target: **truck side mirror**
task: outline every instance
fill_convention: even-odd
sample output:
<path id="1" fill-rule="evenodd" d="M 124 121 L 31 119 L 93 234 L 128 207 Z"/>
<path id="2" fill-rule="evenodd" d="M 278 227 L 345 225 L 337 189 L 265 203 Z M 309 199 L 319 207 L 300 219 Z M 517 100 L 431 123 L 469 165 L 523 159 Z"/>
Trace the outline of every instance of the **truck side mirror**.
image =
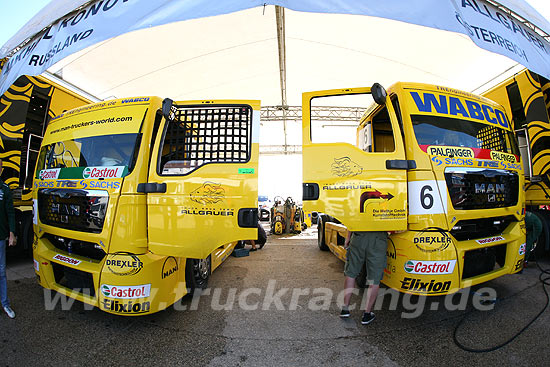
<path id="1" fill-rule="evenodd" d="M 170 120 L 170 114 L 173 103 L 173 100 L 169 99 L 170 98 L 165 98 L 162 103 L 162 115 L 164 116 L 166 120 Z"/>
<path id="2" fill-rule="evenodd" d="M 371 88 L 371 92 L 374 100 L 377 104 L 381 105 L 385 105 L 387 95 L 386 91 L 382 85 L 378 83 L 374 83 Z"/>

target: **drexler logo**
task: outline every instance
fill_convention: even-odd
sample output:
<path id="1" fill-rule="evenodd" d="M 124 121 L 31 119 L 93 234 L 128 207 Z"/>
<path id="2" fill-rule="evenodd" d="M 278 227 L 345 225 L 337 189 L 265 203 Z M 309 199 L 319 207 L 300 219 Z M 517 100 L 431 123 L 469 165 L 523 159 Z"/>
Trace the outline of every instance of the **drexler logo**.
<path id="1" fill-rule="evenodd" d="M 83 171 L 83 179 L 89 179 L 108 178 L 106 179 L 115 178 L 121 178 L 124 170 L 124 166 L 116 166 L 112 167 L 86 167 Z"/>
<path id="2" fill-rule="evenodd" d="M 105 264 L 110 272 L 116 275 L 123 276 L 131 276 L 136 274 L 140 272 L 143 267 L 143 262 L 141 262 L 138 256 L 134 254 L 128 253 L 120 252 L 108 256 Z"/>
<path id="3" fill-rule="evenodd" d="M 456 260 L 438 261 L 423 261 L 409 260 L 404 264 L 404 269 L 407 273 L 416 274 L 438 275 L 445 274 L 453 274 L 456 263 Z"/>

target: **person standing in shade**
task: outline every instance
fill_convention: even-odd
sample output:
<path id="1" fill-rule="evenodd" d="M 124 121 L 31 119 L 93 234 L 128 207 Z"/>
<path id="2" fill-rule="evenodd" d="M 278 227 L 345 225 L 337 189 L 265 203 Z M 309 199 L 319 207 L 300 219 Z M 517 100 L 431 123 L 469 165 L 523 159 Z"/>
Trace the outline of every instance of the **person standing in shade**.
<path id="1" fill-rule="evenodd" d="M 526 265 L 530 254 L 533 249 L 534 244 L 539 237 L 542 231 L 542 223 L 538 216 L 532 212 L 526 211 L 525 217 L 526 233 L 525 265 Z"/>
<path id="2" fill-rule="evenodd" d="M 386 265 L 386 256 L 388 233 L 379 231 L 361 232 L 354 232 L 348 231 L 347 237 L 344 245 L 347 249 L 346 261 L 344 272 L 345 276 L 344 289 L 344 303 L 339 317 L 346 318 L 350 317 L 349 307 L 351 296 L 355 285 L 355 281 L 361 272 L 364 264 L 366 267 L 366 278 L 368 286 L 365 309 L 361 322 L 364 325 L 371 323 L 375 318 L 372 308 L 378 294 L 380 282 L 383 276 L 383 271 Z"/>
<path id="3" fill-rule="evenodd" d="M 12 194 L 8 184 L 7 186 L 0 177 L 0 298 L 3 309 L 10 318 L 15 318 L 15 312 L 11 309 L 7 293 L 6 262 L 6 241 L 10 247 L 16 245 L 15 229 L 15 217 Z M 0 160 L 0 175 L 2 171 L 2 160 Z"/>

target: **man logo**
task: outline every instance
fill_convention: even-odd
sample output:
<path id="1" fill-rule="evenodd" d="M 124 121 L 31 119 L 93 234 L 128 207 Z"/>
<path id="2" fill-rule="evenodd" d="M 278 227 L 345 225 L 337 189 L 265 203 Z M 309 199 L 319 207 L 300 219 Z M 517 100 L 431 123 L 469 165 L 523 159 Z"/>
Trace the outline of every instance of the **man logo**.
<path id="1" fill-rule="evenodd" d="M 161 279 L 164 279 L 170 276 L 178 271 L 178 263 L 176 259 L 171 256 L 167 258 L 166 259 L 163 265 L 161 275 Z"/>

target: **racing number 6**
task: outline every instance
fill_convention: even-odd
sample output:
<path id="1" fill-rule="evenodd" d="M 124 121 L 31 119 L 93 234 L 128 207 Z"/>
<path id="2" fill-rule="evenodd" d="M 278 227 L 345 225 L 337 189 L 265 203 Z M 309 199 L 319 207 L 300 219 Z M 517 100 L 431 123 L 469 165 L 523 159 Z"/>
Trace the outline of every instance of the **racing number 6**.
<path id="1" fill-rule="evenodd" d="M 433 204 L 434 204 L 434 200 L 433 196 L 429 193 L 427 192 L 433 192 L 433 188 L 428 185 L 424 185 L 426 186 L 423 186 L 420 192 L 420 201 L 423 208 L 427 210 L 431 208 L 432 208 Z"/>

